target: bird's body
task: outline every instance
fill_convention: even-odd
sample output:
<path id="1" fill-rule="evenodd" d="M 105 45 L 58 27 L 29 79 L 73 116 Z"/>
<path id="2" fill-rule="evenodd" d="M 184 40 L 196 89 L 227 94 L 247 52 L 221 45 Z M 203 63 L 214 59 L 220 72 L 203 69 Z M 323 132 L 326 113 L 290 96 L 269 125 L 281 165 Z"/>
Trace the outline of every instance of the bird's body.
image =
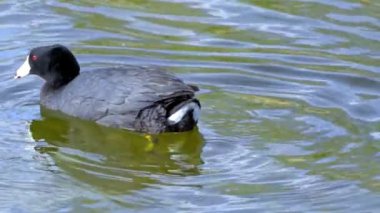
<path id="1" fill-rule="evenodd" d="M 124 66 L 83 72 L 75 78 L 68 84 L 57 89 L 50 87 L 48 84 L 43 87 L 41 93 L 41 103 L 43 106 L 53 110 L 58 110 L 69 115 L 96 122 L 100 124 L 117 128 L 124 128 L 144 132 L 158 133 L 173 130 L 174 132 L 178 125 L 169 125 L 169 118 L 172 113 L 171 110 L 182 103 L 187 102 L 200 104 L 194 97 L 194 92 L 193 87 L 187 85 L 173 75 L 153 67 Z M 181 128 L 188 130 L 193 129 L 194 123 Z M 146 116 L 147 112 L 151 113 Z"/>
<path id="2" fill-rule="evenodd" d="M 78 73 L 67 82 L 61 83 L 58 79 L 65 79 L 53 70 L 47 71 L 40 76 L 47 81 L 41 91 L 41 105 L 49 109 L 57 110 L 69 115 L 83 119 L 97 122 L 99 124 L 117 128 L 123 128 L 143 132 L 153 133 L 170 132 L 177 132 L 190 130 L 197 124 L 200 108 L 200 104 L 198 100 L 193 97 L 197 87 L 188 85 L 173 75 L 154 67 L 130 66 L 122 66 L 118 67 L 105 68 Z"/>

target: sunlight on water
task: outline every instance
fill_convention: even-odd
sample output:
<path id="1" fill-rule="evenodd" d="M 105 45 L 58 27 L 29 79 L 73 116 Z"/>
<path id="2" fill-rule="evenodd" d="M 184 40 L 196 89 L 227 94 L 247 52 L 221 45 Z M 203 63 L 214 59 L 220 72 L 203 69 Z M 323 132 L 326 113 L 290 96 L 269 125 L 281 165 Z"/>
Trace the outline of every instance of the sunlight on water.
<path id="1" fill-rule="evenodd" d="M 0 1 L 0 47 L 2 51 L 0 81 L 0 117 L 1 137 L 0 156 L 0 208 L 8 212 L 56 212 L 119 211 L 218 212 L 222 211 L 271 212 L 289 211 L 294 212 L 375 212 L 380 210 L 380 108 L 380 61 L 380 4 L 374 0 L 313 0 L 269 1 L 249 0 L 213 1 L 191 0 L 91 1 L 87 0 L 9 1 Z M 202 104 L 202 116 L 198 129 L 186 133 L 161 135 L 150 138 L 145 135 L 122 130 L 110 129 L 39 108 L 39 90 L 43 82 L 34 76 L 17 81 L 12 80 L 16 68 L 21 64 L 30 48 L 60 42 L 70 47 L 77 56 L 83 71 L 100 67 L 128 64 L 162 66 L 190 83 L 200 86 L 201 90 L 198 96 Z"/>

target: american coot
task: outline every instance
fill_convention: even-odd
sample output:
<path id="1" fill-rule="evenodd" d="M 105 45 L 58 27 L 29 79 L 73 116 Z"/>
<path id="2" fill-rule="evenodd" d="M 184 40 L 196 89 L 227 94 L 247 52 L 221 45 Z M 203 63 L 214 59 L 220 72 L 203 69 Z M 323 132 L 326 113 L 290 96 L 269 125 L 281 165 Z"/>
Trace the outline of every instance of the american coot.
<path id="1" fill-rule="evenodd" d="M 199 89 L 192 85 L 188 85 L 174 76 L 155 67 L 135 66 L 123 66 L 101 69 L 79 73 L 80 69 L 78 62 L 69 49 L 60 44 L 38 47 L 31 50 L 23 65 L 18 69 L 15 78 L 20 78 L 30 74 L 35 74 L 47 81 L 42 88 L 40 98 L 41 105 L 49 109 L 60 111 L 69 115 L 83 119 L 94 121 L 100 124 L 117 128 L 123 128 L 147 133 L 178 132 L 191 130 L 196 126 L 200 113 L 200 104 L 193 94 Z"/>

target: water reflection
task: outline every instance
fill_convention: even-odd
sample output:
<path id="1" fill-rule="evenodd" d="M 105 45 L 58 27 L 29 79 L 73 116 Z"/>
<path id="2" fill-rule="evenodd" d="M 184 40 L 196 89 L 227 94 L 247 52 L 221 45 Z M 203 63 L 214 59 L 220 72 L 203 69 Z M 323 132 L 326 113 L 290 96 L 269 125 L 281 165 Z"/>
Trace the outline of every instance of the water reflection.
<path id="1" fill-rule="evenodd" d="M 124 130 L 114 129 L 103 127 L 91 122 L 81 120 L 69 117 L 60 113 L 41 108 L 42 120 L 33 120 L 30 126 L 30 129 L 33 139 L 37 141 L 36 150 L 49 153 L 54 160 L 57 166 L 71 176 L 83 182 L 94 186 L 102 191 L 109 193 L 127 193 L 128 191 L 141 189 L 148 185 L 158 182 L 154 175 L 180 175 L 184 176 L 201 174 L 199 167 L 202 163 L 201 155 L 203 143 L 203 138 L 197 129 L 189 132 L 164 134 L 157 136 L 149 136 Z"/>
<path id="2" fill-rule="evenodd" d="M 19 206 L 22 202 L 28 211 L 62 211 L 62 206 L 72 207 L 92 200 L 93 204 L 88 211 L 101 211 L 98 206 L 103 206 L 105 212 L 119 208 L 120 212 L 137 209 L 120 203 L 130 202 L 146 211 L 161 207 L 170 212 L 187 212 L 234 211 L 243 209 L 249 212 L 308 212 L 312 211 L 375 212 L 379 209 L 380 189 L 380 95 L 379 61 L 380 55 L 378 1 L 358 0 L 296 0 L 292 1 L 274 0 L 269 1 L 249 0 L 213 1 L 191 0 L 186 1 L 170 0 L 165 1 L 145 0 L 116 1 L 83 0 L 14 1 L 0 1 L 0 16 L 4 23 L 0 28 L 0 47 L 2 51 L 0 81 L 1 86 L 0 99 L 1 117 L 0 176 L 0 206 Z M 30 149 L 25 123 L 40 116 L 37 111 L 40 86 L 32 77 L 15 83 L 10 78 L 30 47 L 62 42 L 73 49 L 84 71 L 93 68 L 126 64 L 164 66 L 188 82 L 200 85 L 202 92 L 199 96 L 203 104 L 202 124 L 201 129 L 207 142 L 205 148 L 199 132 L 160 136 L 158 143 L 152 146 L 143 135 L 107 129 L 78 121 L 50 115 L 32 123 L 31 130 L 37 142 L 36 149 L 49 155 L 41 155 Z M 46 158 L 58 167 L 59 174 L 47 172 L 43 160 L 31 160 L 31 155 Z M 48 171 L 57 171 L 53 165 Z"/>

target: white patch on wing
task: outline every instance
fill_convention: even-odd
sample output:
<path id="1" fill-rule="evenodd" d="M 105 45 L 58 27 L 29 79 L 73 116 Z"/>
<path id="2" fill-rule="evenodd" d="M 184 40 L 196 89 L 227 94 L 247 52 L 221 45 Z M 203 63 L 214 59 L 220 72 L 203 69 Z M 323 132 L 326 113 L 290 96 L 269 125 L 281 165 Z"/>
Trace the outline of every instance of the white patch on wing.
<path id="1" fill-rule="evenodd" d="M 15 78 L 20 78 L 26 76 L 30 73 L 30 68 L 31 70 L 29 63 L 29 57 L 28 55 L 24 63 L 20 66 L 16 72 L 16 74 L 14 78 L 17 79 Z"/>
<path id="2" fill-rule="evenodd" d="M 170 116 L 169 116 L 168 120 L 170 125 L 173 125 L 179 123 L 187 113 L 191 110 L 193 110 L 193 118 L 195 122 L 197 122 L 200 116 L 200 108 L 197 103 L 192 102 L 183 106 L 178 110 Z"/>

